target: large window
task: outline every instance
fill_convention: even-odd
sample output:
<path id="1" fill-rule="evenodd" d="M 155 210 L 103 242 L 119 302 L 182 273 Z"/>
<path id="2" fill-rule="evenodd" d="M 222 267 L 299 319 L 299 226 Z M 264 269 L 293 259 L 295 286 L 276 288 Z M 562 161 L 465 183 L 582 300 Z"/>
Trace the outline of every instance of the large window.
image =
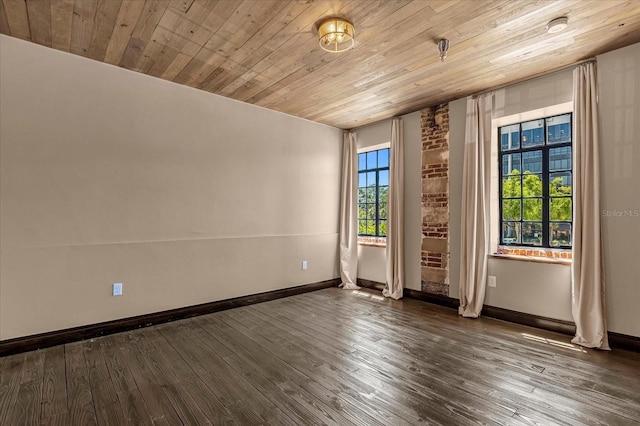
<path id="1" fill-rule="evenodd" d="M 366 152 L 358 154 L 358 236 L 386 237 L 387 229 L 387 214 L 389 179 L 389 148 Z"/>
<path id="2" fill-rule="evenodd" d="M 555 116 L 499 127 L 500 199 L 500 244 L 511 245 L 559 248 L 571 248 L 572 235 L 572 114 Z"/>

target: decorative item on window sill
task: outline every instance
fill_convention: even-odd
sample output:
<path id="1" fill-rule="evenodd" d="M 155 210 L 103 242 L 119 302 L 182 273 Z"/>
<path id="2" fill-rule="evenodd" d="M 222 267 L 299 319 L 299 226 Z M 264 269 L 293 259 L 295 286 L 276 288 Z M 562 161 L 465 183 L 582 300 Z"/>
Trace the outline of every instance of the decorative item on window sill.
<path id="1" fill-rule="evenodd" d="M 441 39 L 438 43 L 438 50 L 439 48 L 441 62 L 445 62 L 450 43 L 448 39 Z"/>
<path id="2" fill-rule="evenodd" d="M 322 20 L 318 25 L 318 33 L 319 45 L 323 50 L 334 53 L 342 52 L 351 49 L 355 44 L 355 29 L 353 24 L 349 21 L 345 19 L 337 17 L 333 17 Z"/>

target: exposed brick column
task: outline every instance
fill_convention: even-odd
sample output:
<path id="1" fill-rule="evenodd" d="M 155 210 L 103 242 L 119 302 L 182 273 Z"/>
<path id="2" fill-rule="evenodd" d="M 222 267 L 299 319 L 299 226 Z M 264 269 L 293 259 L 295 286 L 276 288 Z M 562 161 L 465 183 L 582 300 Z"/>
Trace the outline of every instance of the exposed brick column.
<path id="1" fill-rule="evenodd" d="M 434 107 L 421 110 L 422 158 L 422 236 L 421 266 L 422 291 L 430 293 L 449 296 L 449 272 L 448 267 L 450 250 L 449 245 L 449 107 L 447 103 Z"/>

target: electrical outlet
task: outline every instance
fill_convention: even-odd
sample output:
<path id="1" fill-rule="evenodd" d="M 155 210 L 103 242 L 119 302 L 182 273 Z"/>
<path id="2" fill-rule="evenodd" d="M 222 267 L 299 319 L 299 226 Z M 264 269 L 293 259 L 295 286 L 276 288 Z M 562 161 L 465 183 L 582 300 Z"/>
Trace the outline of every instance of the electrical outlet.
<path id="1" fill-rule="evenodd" d="M 121 296 L 123 293 L 123 284 L 121 283 L 114 283 L 112 287 L 112 295 L 115 296 Z"/>
<path id="2" fill-rule="evenodd" d="M 307 270 L 308 268 L 308 264 L 306 260 L 303 260 L 302 263 L 302 270 Z"/>
<path id="3" fill-rule="evenodd" d="M 494 276 L 488 276 L 488 286 L 491 287 L 496 287 L 496 277 Z"/>

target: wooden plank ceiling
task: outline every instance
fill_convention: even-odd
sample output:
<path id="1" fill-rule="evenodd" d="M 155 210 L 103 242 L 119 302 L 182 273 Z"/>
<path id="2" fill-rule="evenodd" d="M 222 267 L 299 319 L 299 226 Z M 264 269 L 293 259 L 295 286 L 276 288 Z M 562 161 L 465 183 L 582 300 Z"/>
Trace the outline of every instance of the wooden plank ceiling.
<path id="1" fill-rule="evenodd" d="M 200 89 L 213 93 L 341 128 L 352 128 L 494 87 L 522 80 L 624 46 L 640 42 L 640 0 L 461 0 L 439 1 L 417 0 L 7 0 L 0 0 L 0 32 L 11 36 Z M 314 25 L 319 19 L 331 15 L 345 16 L 355 24 L 357 42 L 354 49 L 340 54 L 327 53 L 319 48 Z M 549 35 L 544 28 L 549 21 L 562 15 L 569 18 L 569 27 L 562 32 Z M 450 48 L 446 62 L 440 63 L 437 44 L 440 38 L 450 39 Z"/>

